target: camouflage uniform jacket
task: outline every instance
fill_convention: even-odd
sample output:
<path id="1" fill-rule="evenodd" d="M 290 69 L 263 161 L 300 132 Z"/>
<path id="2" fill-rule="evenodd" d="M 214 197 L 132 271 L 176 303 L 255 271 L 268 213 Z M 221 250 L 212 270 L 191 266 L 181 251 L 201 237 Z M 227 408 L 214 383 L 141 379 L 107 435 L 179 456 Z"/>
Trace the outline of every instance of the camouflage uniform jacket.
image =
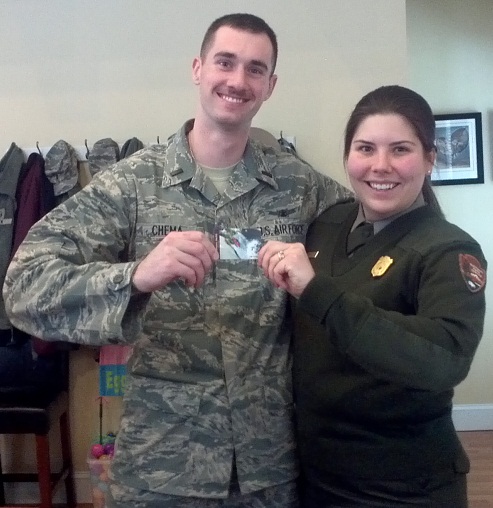
<path id="1" fill-rule="evenodd" d="M 9 149 L 0 160 L 0 289 L 3 284 L 4 280 L 11 257 L 14 234 L 14 218 L 16 211 L 17 204 L 16 199 L 16 192 L 19 178 L 24 162 L 24 156 L 22 150 L 13 142 Z M 5 336 L 11 335 L 11 324 L 6 314 L 4 303 L 2 296 L 0 294 L 0 331 L 8 330 Z"/>
<path id="2" fill-rule="evenodd" d="M 266 279 L 254 260 L 220 259 L 200 289 L 188 288 L 179 280 L 150 295 L 133 295 L 130 280 L 137 264 L 168 232 L 178 230 L 200 230 L 213 234 L 220 228 L 260 228 L 263 240 L 304 241 L 307 225 L 327 207 L 347 196 L 349 191 L 292 155 L 249 142 L 224 194 L 218 194 L 210 180 L 196 167 L 187 143 L 187 124 L 164 145 L 155 145 L 140 151 L 97 175 L 91 183 L 44 218 L 30 232 L 8 272 L 4 295 L 13 324 L 45 339 L 73 341 L 84 344 L 127 343 L 135 345 L 126 380 L 125 402 L 112 471 L 115 480 L 131 487 L 180 496 L 227 497 L 234 459 L 242 493 L 247 493 L 289 481 L 297 476 L 293 430 L 293 411 L 291 387 L 290 328 L 285 316 L 286 296 Z"/>

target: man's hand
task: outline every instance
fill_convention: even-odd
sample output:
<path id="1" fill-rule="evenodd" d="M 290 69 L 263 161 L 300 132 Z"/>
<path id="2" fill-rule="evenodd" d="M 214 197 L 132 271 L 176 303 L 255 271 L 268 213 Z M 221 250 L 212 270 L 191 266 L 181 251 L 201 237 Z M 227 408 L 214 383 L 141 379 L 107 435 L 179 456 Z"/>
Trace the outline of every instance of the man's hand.
<path id="1" fill-rule="evenodd" d="M 184 232 L 171 232 L 140 262 L 133 275 L 132 284 L 139 292 L 150 292 L 160 289 L 176 279 L 183 279 L 187 285 L 196 288 L 202 285 L 206 274 L 210 271 L 213 264 L 219 257 L 217 250 L 213 244 L 204 233 L 196 231 L 186 231 Z"/>

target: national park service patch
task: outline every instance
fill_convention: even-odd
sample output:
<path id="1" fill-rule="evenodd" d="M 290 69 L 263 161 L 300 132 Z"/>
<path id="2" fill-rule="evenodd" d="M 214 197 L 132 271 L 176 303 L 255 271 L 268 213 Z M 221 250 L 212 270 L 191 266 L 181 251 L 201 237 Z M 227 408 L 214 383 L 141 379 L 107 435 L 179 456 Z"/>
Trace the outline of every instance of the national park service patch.
<path id="1" fill-rule="evenodd" d="M 459 254 L 459 265 L 462 276 L 468 289 L 474 293 L 483 289 L 486 283 L 486 271 L 481 265 L 479 261 L 475 256 L 468 254 Z"/>

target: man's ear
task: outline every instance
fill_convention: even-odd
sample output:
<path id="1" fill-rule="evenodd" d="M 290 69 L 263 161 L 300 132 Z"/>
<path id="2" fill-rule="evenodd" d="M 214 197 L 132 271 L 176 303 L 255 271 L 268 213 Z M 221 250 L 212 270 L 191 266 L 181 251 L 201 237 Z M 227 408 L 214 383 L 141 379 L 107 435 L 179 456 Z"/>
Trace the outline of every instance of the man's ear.
<path id="1" fill-rule="evenodd" d="M 269 82 L 269 89 L 265 100 L 267 100 L 271 95 L 276 85 L 277 81 L 277 76 L 278 75 L 274 74 L 270 77 Z"/>
<path id="2" fill-rule="evenodd" d="M 200 84 L 200 79 L 201 61 L 200 57 L 195 57 L 192 63 L 192 78 L 193 82 L 197 85 Z"/>

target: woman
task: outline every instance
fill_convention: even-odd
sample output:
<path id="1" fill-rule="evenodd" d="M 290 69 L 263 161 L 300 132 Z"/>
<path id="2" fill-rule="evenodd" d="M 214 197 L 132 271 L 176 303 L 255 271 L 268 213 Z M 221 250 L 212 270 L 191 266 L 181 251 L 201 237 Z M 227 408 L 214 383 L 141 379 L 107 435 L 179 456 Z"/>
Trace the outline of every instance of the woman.
<path id="1" fill-rule="evenodd" d="M 268 242 L 259 253 L 259 264 L 272 282 L 297 298 L 294 359 L 294 379 L 298 438 L 303 477 L 303 506 L 312 508 L 337 507 L 406 507 L 411 506 L 459 508 L 467 506 L 466 479 L 469 463 L 455 431 L 451 416 L 453 388 L 466 377 L 483 330 L 485 307 L 486 262 L 479 245 L 468 234 L 445 220 L 429 183 L 435 157 L 433 114 L 428 104 L 417 92 L 398 86 L 386 86 L 374 90 L 361 99 L 350 116 L 345 133 L 344 161 L 358 202 L 336 205 L 325 212 L 310 228 L 306 245 Z M 351 241 L 365 221 L 371 225 L 366 243 Z"/>

